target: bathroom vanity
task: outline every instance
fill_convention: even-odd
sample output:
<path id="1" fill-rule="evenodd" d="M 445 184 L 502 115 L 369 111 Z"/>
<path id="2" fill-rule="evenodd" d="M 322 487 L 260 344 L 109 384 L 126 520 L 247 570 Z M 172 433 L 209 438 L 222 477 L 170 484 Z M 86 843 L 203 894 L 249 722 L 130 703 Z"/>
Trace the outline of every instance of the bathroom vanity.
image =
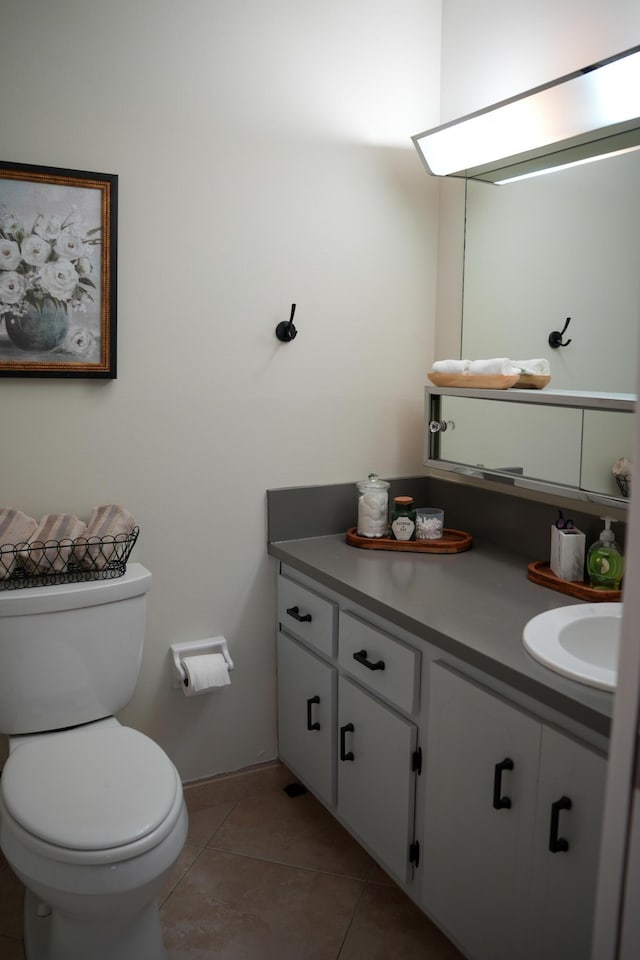
<path id="1" fill-rule="evenodd" d="M 270 542 L 269 552 L 277 561 L 279 748 L 281 760 L 314 793 L 470 960 L 534 959 L 583 960 L 589 953 L 605 781 L 606 751 L 613 696 L 559 676 L 531 659 L 522 645 L 522 629 L 528 620 L 547 609 L 576 601 L 527 581 L 524 558 L 486 540 L 476 540 L 470 552 L 454 555 L 391 553 L 355 549 L 345 543 L 344 533 Z"/>

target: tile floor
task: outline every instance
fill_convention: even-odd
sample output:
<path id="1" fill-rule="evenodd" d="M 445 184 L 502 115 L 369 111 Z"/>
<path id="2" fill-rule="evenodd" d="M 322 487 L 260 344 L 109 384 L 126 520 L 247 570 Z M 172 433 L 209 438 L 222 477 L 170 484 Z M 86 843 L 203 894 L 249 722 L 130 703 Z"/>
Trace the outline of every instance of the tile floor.
<path id="1" fill-rule="evenodd" d="M 256 770 L 187 787 L 185 791 L 190 817 L 189 839 L 160 897 L 165 942 L 170 960 L 414 960 L 464 960 L 458 952 L 378 867 L 366 853 L 309 793 L 291 799 L 282 788 L 296 779 L 278 763 Z M 24 960 L 21 923 L 22 887 L 0 855 L 0 960 Z"/>

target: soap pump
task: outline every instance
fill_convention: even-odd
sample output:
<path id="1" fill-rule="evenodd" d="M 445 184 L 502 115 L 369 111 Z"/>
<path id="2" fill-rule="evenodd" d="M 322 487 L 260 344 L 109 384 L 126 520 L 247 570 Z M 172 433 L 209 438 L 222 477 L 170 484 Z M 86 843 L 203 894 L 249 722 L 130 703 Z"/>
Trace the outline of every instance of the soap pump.
<path id="1" fill-rule="evenodd" d="M 587 569 L 591 587 L 601 590 L 619 590 L 624 570 L 624 559 L 611 528 L 612 518 L 601 517 L 605 524 L 605 529 L 601 531 L 599 540 L 593 543 L 588 552 L 587 559 Z"/>

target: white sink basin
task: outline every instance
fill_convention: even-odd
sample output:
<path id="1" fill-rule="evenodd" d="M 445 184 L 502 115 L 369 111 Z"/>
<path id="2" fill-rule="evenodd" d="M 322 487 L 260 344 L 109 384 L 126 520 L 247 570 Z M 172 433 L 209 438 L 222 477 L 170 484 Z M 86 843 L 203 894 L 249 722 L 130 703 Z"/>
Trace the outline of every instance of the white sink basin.
<path id="1" fill-rule="evenodd" d="M 604 603 L 573 605 L 549 610 L 535 617 L 526 624 L 523 633 L 524 646 L 535 659 L 556 672 L 588 685 L 607 690 L 615 690 L 617 681 L 617 665 L 623 609 L 623 603 Z"/>

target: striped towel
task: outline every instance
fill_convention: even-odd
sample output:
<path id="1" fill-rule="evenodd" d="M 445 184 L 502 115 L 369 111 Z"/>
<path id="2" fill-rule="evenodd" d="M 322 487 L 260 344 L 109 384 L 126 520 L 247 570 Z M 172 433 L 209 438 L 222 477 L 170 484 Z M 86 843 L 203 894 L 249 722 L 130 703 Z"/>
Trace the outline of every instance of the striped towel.
<path id="1" fill-rule="evenodd" d="M 117 545 L 125 542 L 136 525 L 135 519 L 129 511 L 122 507 L 115 504 L 109 504 L 94 508 L 87 525 L 82 544 L 77 544 L 74 551 L 74 559 L 84 567 L 99 570 L 105 567 L 116 551 Z"/>
<path id="2" fill-rule="evenodd" d="M 3 507 L 0 511 L 0 579 L 5 579 L 9 577 L 17 561 L 17 555 L 16 548 L 21 547 L 30 539 L 37 527 L 37 521 L 33 518 L 28 516 L 21 511 Z"/>
<path id="3" fill-rule="evenodd" d="M 74 515 L 60 514 L 48 514 L 41 519 L 27 544 L 18 553 L 20 565 L 29 573 L 38 574 L 57 573 L 65 570 L 70 560 L 74 539 L 83 535 L 87 525 Z"/>

